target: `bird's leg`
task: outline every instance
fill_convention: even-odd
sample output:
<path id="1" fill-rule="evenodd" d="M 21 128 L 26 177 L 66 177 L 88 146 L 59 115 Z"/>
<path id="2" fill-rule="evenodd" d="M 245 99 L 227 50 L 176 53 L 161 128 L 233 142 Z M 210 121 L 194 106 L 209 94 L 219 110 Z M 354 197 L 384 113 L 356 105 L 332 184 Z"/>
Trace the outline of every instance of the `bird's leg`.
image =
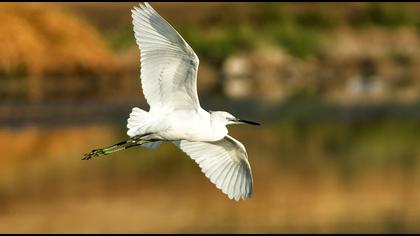
<path id="1" fill-rule="evenodd" d="M 89 153 L 84 154 L 84 158 L 81 160 L 88 160 L 92 158 L 97 156 L 106 155 L 119 151 L 127 149 L 133 147 L 142 145 L 154 141 L 152 140 L 143 140 L 142 138 L 147 135 L 137 135 L 125 141 L 123 141 L 108 147 L 99 149 L 95 149 L 93 150 Z"/>

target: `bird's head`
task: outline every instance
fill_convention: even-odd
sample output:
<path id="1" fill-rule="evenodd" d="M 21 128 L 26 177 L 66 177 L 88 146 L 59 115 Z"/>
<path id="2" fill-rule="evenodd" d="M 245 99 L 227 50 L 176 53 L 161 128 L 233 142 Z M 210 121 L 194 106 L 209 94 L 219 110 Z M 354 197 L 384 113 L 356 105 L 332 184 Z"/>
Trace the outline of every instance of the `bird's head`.
<path id="1" fill-rule="evenodd" d="M 235 117 L 229 113 L 224 111 L 210 111 L 211 116 L 214 121 L 222 123 L 226 125 L 239 124 L 245 124 L 256 125 L 260 125 L 260 124 L 256 122 L 239 119 Z"/>

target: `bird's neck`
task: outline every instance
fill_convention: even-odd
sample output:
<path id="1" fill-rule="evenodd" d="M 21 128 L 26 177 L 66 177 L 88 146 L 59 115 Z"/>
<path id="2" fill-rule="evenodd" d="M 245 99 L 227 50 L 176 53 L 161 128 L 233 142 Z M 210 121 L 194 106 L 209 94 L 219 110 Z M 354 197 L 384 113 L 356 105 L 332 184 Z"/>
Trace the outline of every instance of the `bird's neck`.
<path id="1" fill-rule="evenodd" d="M 224 138 L 228 133 L 228 130 L 225 123 L 220 121 L 219 120 L 210 118 L 210 125 L 212 129 L 211 131 L 212 133 L 212 137 L 213 135 L 215 140 L 220 140 Z"/>

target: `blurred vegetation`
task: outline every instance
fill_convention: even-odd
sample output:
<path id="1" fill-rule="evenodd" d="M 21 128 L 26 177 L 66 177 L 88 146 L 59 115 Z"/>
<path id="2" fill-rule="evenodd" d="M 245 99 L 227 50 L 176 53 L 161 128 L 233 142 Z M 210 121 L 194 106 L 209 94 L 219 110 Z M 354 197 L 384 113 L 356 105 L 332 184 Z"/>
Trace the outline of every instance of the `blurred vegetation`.
<path id="1" fill-rule="evenodd" d="M 240 17 L 235 17 L 231 17 L 224 13 L 214 16 L 218 20 L 208 25 L 199 27 L 193 26 L 182 27 L 181 34 L 185 36 L 192 47 L 197 49 L 201 56 L 216 65 L 234 52 L 253 49 L 259 45 L 270 43 L 285 49 L 291 56 L 302 59 L 315 55 L 324 46 L 324 42 L 331 30 L 344 25 L 349 25 L 361 28 L 366 27 L 377 27 L 392 28 L 404 26 L 420 26 L 420 16 L 418 7 L 410 8 L 402 4 L 378 3 L 371 3 L 359 9 L 355 9 L 346 14 L 338 14 L 335 10 L 319 7 L 313 8 L 309 7 L 301 11 L 290 11 L 287 4 L 273 3 L 256 3 L 253 8 L 241 13 Z M 217 33 L 212 34 L 212 28 L 217 29 Z"/>
<path id="2" fill-rule="evenodd" d="M 307 14 L 295 15 L 290 15 L 281 4 L 273 3 L 266 3 L 264 4 L 256 4 L 254 11 L 248 10 L 249 12 L 242 13 L 242 17 L 227 17 L 222 14 L 217 21 L 203 27 L 184 27 L 180 30 L 182 35 L 188 39 L 189 44 L 199 52 L 201 57 L 219 68 L 227 56 L 242 51 L 250 51 L 261 45 L 277 45 L 283 48 L 291 55 L 298 58 L 303 59 L 316 53 L 321 46 L 321 42 L 320 38 L 323 32 L 331 28 L 333 21 L 329 21 L 322 11 L 311 11 Z M 310 19 L 315 20 L 310 23 Z"/>
<path id="3" fill-rule="evenodd" d="M 200 25 L 190 22 L 176 27 L 198 53 L 201 58 L 219 67 L 226 57 L 237 51 L 248 51 L 262 45 L 273 44 L 284 49 L 290 55 L 299 59 L 305 59 L 315 55 L 324 45 L 329 32 L 340 26 L 349 25 L 360 28 L 369 26 L 391 28 L 406 26 L 420 28 L 420 18 L 418 6 L 411 8 L 404 4 L 392 3 L 366 3 L 345 13 L 342 7 L 336 11 L 322 7 L 318 4 L 295 9 L 290 7 L 291 3 L 249 3 L 247 7 L 225 11 L 221 10 L 214 12 L 208 17 L 200 20 Z M 45 8 L 31 7 L 18 7 L 11 4 L 2 7 L 3 17 L 9 17 L 4 20 L 10 22 L 9 26 L 2 25 L 0 32 L 3 37 L 3 54 L 14 48 L 32 47 L 34 59 L 24 59 L 30 56 L 26 53 L 21 53 L 19 61 L 14 62 L 10 59 L 18 55 L 2 55 L 0 66 L 1 72 L 15 75 L 24 74 L 35 66 L 42 71 L 45 65 L 56 65 L 59 57 L 66 59 L 60 67 L 60 73 L 70 73 L 76 66 L 93 67 L 98 66 L 102 70 L 110 66 L 103 61 L 110 61 L 110 54 L 104 46 L 94 29 L 82 21 L 73 17 L 65 11 L 60 10 L 55 6 L 48 6 L 48 12 L 53 8 L 56 13 L 32 20 L 33 16 L 43 16 Z M 117 52 L 132 47 L 135 43 L 131 24 L 123 27 L 110 27 L 101 29 L 101 34 L 106 36 L 105 39 L 111 49 Z M 21 41 L 19 32 L 13 33 L 11 27 L 24 27 L 27 40 Z M 57 46 L 71 44 L 72 51 L 62 52 Z M 44 51 L 47 45 L 53 49 L 57 48 L 57 53 L 38 54 Z M 13 34 L 17 36 L 16 40 L 10 41 L 4 37 Z M 84 35 L 83 39 L 76 39 L 75 35 Z M 84 17 L 88 20 L 99 14 Z M 54 22 L 60 22 L 60 27 L 54 26 Z M 14 65 L 6 65 L 5 60 Z M 83 60 L 83 65 L 76 61 Z M 67 44 L 61 44 L 64 40 Z M 11 42 L 17 46 L 10 45 Z"/>
<path id="4" fill-rule="evenodd" d="M 375 26 L 385 27 L 389 28 L 393 28 L 403 26 L 419 26 L 420 22 L 420 17 L 418 13 L 419 9 L 406 7 L 399 3 L 387 3 L 377 4 L 371 3 L 367 8 L 359 12 L 355 12 L 351 15 L 349 20 L 351 24 L 358 27 Z"/>
<path id="5" fill-rule="evenodd" d="M 92 26 L 87 24 L 78 18 L 54 5 L 46 5 L 44 9 L 31 2 L 24 7 L 11 3 L 4 3 L 0 10 L 0 22 L 8 22 L 0 24 L 0 74 L 4 76 L 17 77 L 28 76 L 61 75 L 96 74 L 105 72 L 108 68 L 112 66 L 112 53 L 104 43 L 100 35 Z"/>
<path id="6" fill-rule="evenodd" d="M 244 3 L 238 7 L 229 7 L 215 4 L 208 8 L 199 9 L 186 21 L 170 11 L 161 11 L 194 49 L 202 61 L 218 78 L 222 77 L 222 68 L 229 56 L 244 53 L 250 53 L 263 49 L 279 51 L 293 62 L 286 65 L 312 61 L 316 64 L 326 62 L 325 66 L 332 68 L 337 60 L 330 55 L 332 44 L 331 37 L 340 30 L 350 29 L 352 37 L 365 30 L 381 28 L 386 29 L 407 28 L 420 31 L 419 6 L 394 3 L 368 3 L 335 5 L 278 3 Z M 99 10 L 88 10 L 77 4 L 69 8 L 52 4 L 42 7 L 34 3 L 21 7 L 9 2 L 2 7 L 2 16 L 9 24 L 0 24 L 0 74 L 7 78 L 22 78 L 29 80 L 28 88 L 30 98 L 39 98 L 45 89 L 40 87 L 47 82 L 38 77 L 89 77 L 90 93 L 94 95 L 104 87 L 99 80 L 104 81 L 112 77 L 135 77 L 138 72 L 138 51 L 135 41 L 129 13 L 132 4 L 126 3 L 127 9 L 121 7 L 113 11 L 108 9 L 106 14 Z M 391 56 L 396 63 L 407 67 L 417 62 L 411 53 L 415 52 L 403 49 L 390 52 Z M 324 76 L 320 70 L 313 73 L 315 80 L 321 80 Z M 183 14 L 188 11 L 184 5 L 176 6 L 172 5 Z M 375 58 L 374 66 L 383 67 L 381 58 Z M 357 40 L 352 43 L 360 43 L 355 47 L 363 47 L 366 42 Z M 6 84 L 2 86 L 14 88 L 22 85 Z M 397 75 L 408 77 L 407 81 L 413 80 L 411 75 Z M 399 37 L 404 37 L 404 33 L 395 33 Z M 7 97 L 7 89 L 0 93 Z M 352 68 L 343 64 L 339 66 L 347 68 Z M 27 53 L 27 48 L 31 48 L 31 53 Z M 73 82 L 82 79 L 72 78 Z M 157 8 L 165 5 L 155 4 Z M 301 73 L 298 77 L 303 80 Z M 82 84 L 86 81 L 77 81 Z"/>

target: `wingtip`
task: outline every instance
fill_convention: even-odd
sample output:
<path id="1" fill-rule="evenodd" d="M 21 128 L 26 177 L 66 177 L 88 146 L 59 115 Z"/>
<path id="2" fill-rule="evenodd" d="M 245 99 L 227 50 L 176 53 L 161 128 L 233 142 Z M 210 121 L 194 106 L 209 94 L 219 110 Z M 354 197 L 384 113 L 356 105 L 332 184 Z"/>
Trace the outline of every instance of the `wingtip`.
<path id="1" fill-rule="evenodd" d="M 231 200 L 235 200 L 236 202 L 240 202 L 242 199 L 242 201 L 249 200 L 251 197 L 251 195 L 249 195 L 245 194 L 245 195 L 240 194 L 235 196 L 229 197 Z"/>
<path id="2" fill-rule="evenodd" d="M 243 198 L 243 200 L 247 200 L 251 198 L 252 197 L 252 193 L 252 192 L 245 195 L 241 198 Z"/>
<path id="3" fill-rule="evenodd" d="M 146 6 L 144 3 L 145 2 L 141 2 L 137 4 L 139 5 L 138 6 L 134 6 L 132 12 L 133 10 L 139 12 L 145 11 L 147 7 Z"/>
<path id="4" fill-rule="evenodd" d="M 248 192 L 246 193 L 242 193 L 234 195 L 235 194 L 224 193 L 229 196 L 227 197 L 231 200 L 235 200 L 234 201 L 238 202 L 242 200 L 249 200 L 251 198 L 252 194 L 252 192 Z"/>
<path id="5" fill-rule="evenodd" d="M 151 8 L 151 5 L 147 2 L 140 2 L 139 5 L 142 9 Z"/>
<path id="6" fill-rule="evenodd" d="M 137 9 L 135 10 L 139 12 L 144 11 L 142 12 L 156 13 L 152 6 L 147 2 L 140 2 L 137 7 L 136 5 L 134 8 Z"/>

